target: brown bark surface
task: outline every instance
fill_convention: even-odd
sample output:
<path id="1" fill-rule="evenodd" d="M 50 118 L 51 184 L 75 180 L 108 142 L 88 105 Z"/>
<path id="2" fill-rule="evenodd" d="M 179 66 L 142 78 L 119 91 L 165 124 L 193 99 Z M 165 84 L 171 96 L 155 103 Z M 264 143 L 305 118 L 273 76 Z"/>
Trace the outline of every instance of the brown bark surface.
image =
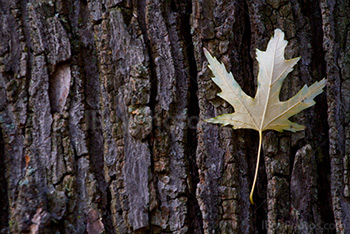
<path id="1" fill-rule="evenodd" d="M 191 233 L 348 233 L 350 229 L 350 4 L 347 0 L 276 1 L 270 0 L 234 1 L 204 0 L 61 0 L 0 0 L 0 233 Z M 254 174 L 259 133 L 249 130 L 237 130 L 207 123 L 205 119 L 233 111 L 232 107 L 216 95 L 220 90 L 212 81 L 203 52 L 203 46 L 222 62 L 249 95 L 255 96 L 258 65 L 255 59 L 255 49 L 264 50 L 276 27 L 283 30 L 289 43 L 286 50 L 286 58 L 301 56 L 301 60 L 283 84 L 281 98 L 285 100 L 297 93 L 302 86 L 326 78 L 327 82 L 326 92 L 316 98 L 317 104 L 292 118 L 307 128 L 299 133 L 264 131 L 262 159 L 253 206 L 249 202 L 249 194 Z"/>

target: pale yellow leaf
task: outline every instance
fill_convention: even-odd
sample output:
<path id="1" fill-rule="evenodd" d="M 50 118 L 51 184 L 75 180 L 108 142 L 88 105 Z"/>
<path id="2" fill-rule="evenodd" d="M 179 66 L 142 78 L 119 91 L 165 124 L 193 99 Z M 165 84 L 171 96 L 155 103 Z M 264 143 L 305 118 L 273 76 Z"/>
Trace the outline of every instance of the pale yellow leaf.
<path id="1" fill-rule="evenodd" d="M 240 129 L 244 128 L 257 130 L 259 133 L 259 144 L 257 166 L 250 199 L 253 204 L 252 196 L 254 189 L 259 161 L 261 148 L 261 140 L 262 132 L 269 129 L 279 131 L 287 130 L 293 132 L 303 130 L 304 126 L 294 123 L 289 120 L 290 117 L 315 104 L 314 98 L 321 93 L 326 84 L 325 78 L 309 87 L 306 85 L 293 97 L 286 101 L 280 101 L 279 96 L 283 81 L 289 73 L 293 70 L 293 66 L 298 62 L 300 58 L 294 58 L 289 60 L 285 60 L 284 53 L 287 42 L 284 38 L 284 34 L 280 29 L 276 29 L 273 36 L 269 42 L 266 51 L 257 50 L 257 59 L 259 63 L 258 86 L 256 94 L 254 98 L 247 95 L 235 80 L 232 73 L 228 73 L 223 65 L 204 48 L 204 52 L 209 62 L 209 66 L 214 76 L 212 80 L 220 87 L 221 91 L 218 95 L 231 104 L 234 108 L 234 113 L 221 115 L 207 120 L 208 122 L 226 125 L 232 125 L 234 129 Z"/>

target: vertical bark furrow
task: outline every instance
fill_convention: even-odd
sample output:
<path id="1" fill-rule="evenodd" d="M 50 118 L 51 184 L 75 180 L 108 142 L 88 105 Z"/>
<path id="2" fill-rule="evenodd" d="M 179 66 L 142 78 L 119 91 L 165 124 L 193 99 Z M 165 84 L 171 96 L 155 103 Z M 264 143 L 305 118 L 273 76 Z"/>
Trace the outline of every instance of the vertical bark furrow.
<path id="1" fill-rule="evenodd" d="M 191 24 L 192 2 L 188 0 L 187 4 L 181 5 L 181 3 L 177 3 L 176 7 L 181 9 L 181 10 L 177 18 L 179 22 L 178 23 L 179 30 L 182 34 L 184 41 L 183 47 L 185 60 L 183 61 L 188 63 L 188 68 L 186 71 L 186 75 L 188 80 L 188 111 L 187 126 L 186 147 L 185 147 L 188 163 L 187 167 L 189 172 L 188 175 L 188 211 L 189 233 L 194 233 L 203 234 L 203 221 L 202 216 L 196 196 L 197 183 L 199 183 L 198 166 L 196 160 L 196 150 L 198 145 L 197 134 L 197 126 L 199 119 L 199 109 L 197 93 L 198 91 L 197 71 L 196 62 L 194 54 L 194 49 L 193 40 L 191 34 Z"/>
<path id="2" fill-rule="evenodd" d="M 136 22 L 136 18 L 133 14 L 134 6 L 129 3 L 122 3 L 117 5 L 113 4 L 106 6 L 107 10 L 102 16 L 101 24 L 94 25 L 96 43 L 99 54 L 99 65 L 101 81 L 101 95 L 104 141 L 104 167 L 106 180 L 110 183 L 111 199 L 110 203 L 114 228 L 123 233 L 129 233 L 138 231 L 142 232 L 149 228 L 150 184 L 150 150 L 146 140 L 151 131 L 152 118 L 148 104 L 150 97 L 150 84 L 148 70 L 148 57 L 146 53 L 144 43 L 139 27 Z M 90 8 L 97 7 L 96 12 L 100 12 L 104 6 L 97 6 L 92 2 L 88 4 Z M 100 17 L 95 16 L 97 23 Z"/>
<path id="3" fill-rule="evenodd" d="M 350 50 L 343 45 L 346 44 L 343 32 L 344 29 L 348 27 L 349 23 L 348 17 L 344 17 L 344 10 L 349 9 L 349 5 L 342 2 L 338 5 L 334 2 L 320 1 L 320 5 L 323 24 L 323 48 L 325 52 L 325 56 L 327 77 L 328 84 L 327 89 L 328 116 L 329 134 L 329 149 L 331 172 L 330 178 L 332 203 L 336 228 L 338 233 L 346 233 L 350 228 L 350 220 L 348 212 L 344 212 L 350 209 L 350 204 L 348 200 L 344 199 L 346 184 L 348 184 L 346 172 L 348 167 L 346 162 L 348 157 L 345 153 L 346 133 L 344 126 L 343 117 L 348 115 L 348 108 L 343 108 L 343 102 L 348 98 L 347 87 L 343 86 L 350 77 L 345 73 L 349 68 L 339 67 L 339 61 L 349 56 L 343 53 Z"/>
<path id="4" fill-rule="evenodd" d="M 1 136 L 2 140 L 1 145 L 3 167 L 0 168 L 3 172 L 2 188 L 3 194 L 1 195 L 2 199 L 7 199 L 5 203 L 3 216 L 2 214 L 3 229 L 1 228 L 4 233 L 9 233 L 13 225 L 27 228 L 28 224 L 22 225 L 24 219 L 18 215 L 19 211 L 14 209 L 18 197 L 20 192 L 19 184 L 24 176 L 25 161 L 24 158 L 24 135 L 27 118 L 28 93 L 26 85 L 27 66 L 28 56 L 22 22 L 20 6 L 14 3 L 5 2 L 1 4 L 0 16 L 1 20 L 0 61 L 0 100 L 0 122 L 2 131 Z M 28 212 L 31 208 L 24 208 L 23 213 Z M 19 226 L 17 220 L 21 223 Z"/>
<path id="5" fill-rule="evenodd" d="M 0 233 L 4 233 L 8 232 L 9 222 L 9 201 L 7 193 L 7 177 L 6 172 L 8 171 L 6 167 L 6 158 L 4 146 L 4 142 L 2 130 L 0 127 L 0 168 L 2 168 L 1 172 L 0 173 L 0 202 L 2 205 L 0 213 L 0 228 L 1 226 Z"/>
<path id="6" fill-rule="evenodd" d="M 179 15 L 182 11 L 170 2 L 161 3 L 160 1 L 146 1 L 144 12 L 146 33 L 149 45 L 152 60 L 154 76 L 157 87 L 154 106 L 154 143 L 152 153 L 156 186 L 159 201 L 152 217 L 152 225 L 162 228 L 155 231 L 165 230 L 172 233 L 188 233 L 188 212 L 187 208 L 188 198 L 188 189 L 187 185 L 188 175 L 186 156 L 186 136 L 188 112 L 188 88 L 189 84 L 188 63 L 184 53 L 186 49 L 184 45 L 184 39 L 180 32 L 179 23 Z"/>

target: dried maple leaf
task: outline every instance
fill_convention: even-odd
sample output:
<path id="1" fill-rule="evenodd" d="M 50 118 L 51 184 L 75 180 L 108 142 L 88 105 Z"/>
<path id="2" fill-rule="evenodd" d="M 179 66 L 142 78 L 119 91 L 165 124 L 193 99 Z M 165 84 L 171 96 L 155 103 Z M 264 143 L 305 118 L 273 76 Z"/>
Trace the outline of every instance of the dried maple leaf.
<path id="1" fill-rule="evenodd" d="M 293 97 L 286 101 L 280 101 L 279 96 L 282 84 L 288 73 L 292 71 L 294 65 L 299 61 L 300 57 L 287 60 L 284 57 L 284 52 L 287 42 L 284 38 L 284 34 L 280 29 L 276 29 L 273 36 L 269 42 L 266 51 L 261 51 L 257 49 L 257 59 L 259 63 L 258 86 L 256 94 L 254 98 L 248 96 L 234 79 L 232 73 L 228 73 L 222 63 L 219 63 L 217 59 L 211 56 L 209 52 L 204 48 L 204 52 L 209 62 L 209 66 L 214 76 L 212 79 L 220 88 L 222 92 L 217 95 L 231 104 L 234 108 L 235 112 L 230 114 L 225 114 L 206 120 L 208 122 L 226 125 L 232 125 L 234 129 L 253 129 L 259 132 L 259 145 L 258 149 L 257 162 L 254 179 L 250 195 L 250 202 L 254 205 L 253 196 L 258 170 L 262 140 L 262 132 L 269 129 L 279 131 L 288 130 L 293 132 L 303 130 L 304 126 L 291 122 L 288 118 L 315 104 L 314 98 L 321 93 L 326 84 L 325 78 L 309 87 L 306 85 Z"/>

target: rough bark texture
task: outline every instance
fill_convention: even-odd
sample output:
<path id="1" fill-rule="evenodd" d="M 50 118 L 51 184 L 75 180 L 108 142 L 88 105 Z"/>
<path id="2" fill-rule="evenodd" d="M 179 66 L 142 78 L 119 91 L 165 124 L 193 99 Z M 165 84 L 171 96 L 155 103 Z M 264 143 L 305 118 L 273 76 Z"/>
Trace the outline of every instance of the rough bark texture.
<path id="1" fill-rule="evenodd" d="M 350 227 L 350 1 L 302 0 L 281 1 L 157 0 L 58 0 L 52 1 L 30 0 L 0 0 L 0 170 L 0 233 L 7 233 L 228 233 L 349 233 Z M 258 67 L 255 57 L 255 48 L 264 50 L 275 28 L 282 28 L 289 43 L 285 56 L 302 58 L 284 84 L 280 98 L 284 100 L 295 94 L 304 84 L 327 78 L 327 90 L 316 99 L 316 105 L 293 118 L 307 127 L 304 132 L 293 133 L 264 132 L 263 161 L 260 166 L 254 206 L 249 203 L 249 194 L 255 167 L 258 133 L 250 130 L 236 130 L 205 123 L 205 119 L 234 110 L 216 95 L 219 90 L 212 81 L 203 52 L 203 46 L 226 65 L 246 92 L 252 96 L 255 92 Z"/>

